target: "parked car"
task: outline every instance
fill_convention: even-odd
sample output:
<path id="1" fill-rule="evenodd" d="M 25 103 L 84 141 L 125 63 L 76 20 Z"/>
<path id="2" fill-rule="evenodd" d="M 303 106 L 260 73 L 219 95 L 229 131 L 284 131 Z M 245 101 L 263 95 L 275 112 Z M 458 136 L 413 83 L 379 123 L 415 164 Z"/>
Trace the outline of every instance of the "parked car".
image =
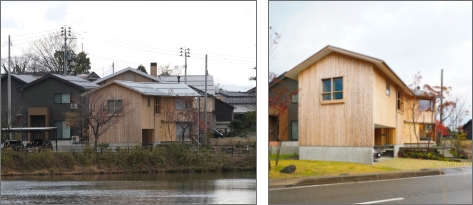
<path id="1" fill-rule="evenodd" d="M 223 134 L 214 128 L 211 129 L 211 130 L 213 134 L 213 137 L 216 138 L 223 138 Z"/>
<path id="2" fill-rule="evenodd" d="M 53 148 L 52 144 L 50 140 L 38 139 L 34 139 L 27 143 L 26 148 L 30 149 L 33 148 L 47 148 L 52 150 Z"/>
<path id="3" fill-rule="evenodd" d="M 373 147 L 373 157 L 374 159 L 382 157 L 381 156 L 381 152 L 379 151 L 380 150 Z"/>
<path id="4" fill-rule="evenodd" d="M 21 149 L 23 149 L 26 147 L 24 146 L 22 141 L 14 140 L 6 140 L 2 145 L 2 149 L 5 148 L 11 147 L 13 150 L 17 151 Z"/>

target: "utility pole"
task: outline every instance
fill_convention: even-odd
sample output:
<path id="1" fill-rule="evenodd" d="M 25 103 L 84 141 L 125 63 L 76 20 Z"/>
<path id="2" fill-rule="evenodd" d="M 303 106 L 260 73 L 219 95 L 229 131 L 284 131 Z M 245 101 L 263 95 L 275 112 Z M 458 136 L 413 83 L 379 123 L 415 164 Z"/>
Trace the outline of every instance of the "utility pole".
<path id="1" fill-rule="evenodd" d="M 183 50 L 184 51 L 185 63 L 185 84 L 187 84 L 187 57 L 191 57 L 188 55 L 190 54 L 190 50 L 189 48 L 182 47 L 181 46 L 180 51 L 181 49 L 180 54 L 181 52 L 180 56 L 184 55 L 183 54 Z"/>
<path id="2" fill-rule="evenodd" d="M 112 75 L 114 72 L 114 61 L 112 64 Z"/>
<path id="3" fill-rule="evenodd" d="M 440 107 L 443 103 L 443 69 L 441 69 L 441 85 L 440 90 L 441 88 L 441 93 L 440 97 L 441 97 L 440 101 L 440 105 L 439 105 Z M 443 123 L 443 118 L 442 120 L 443 114 L 443 110 L 441 106 L 440 108 L 440 125 L 439 125 L 440 127 Z M 445 143 L 443 143 L 443 153 L 444 155 L 445 147 Z M 440 139 L 438 141 L 440 144 L 442 137 L 441 132 L 440 134 Z"/>
<path id="4" fill-rule="evenodd" d="M 205 126 L 204 125 L 205 131 L 206 134 L 207 132 L 207 77 L 208 73 L 207 68 L 207 55 L 206 53 L 205 60 L 205 92 L 204 96 L 205 94 L 204 105 L 204 117 L 205 115 L 204 119 L 206 120 L 204 120 Z M 204 142 L 206 145 L 207 141 L 206 143 L 206 138 L 203 139 L 205 139 Z"/>
<path id="5" fill-rule="evenodd" d="M 7 105 L 8 113 L 8 128 L 11 128 L 11 64 L 10 51 L 11 43 L 10 36 L 9 34 L 8 41 L 8 45 L 9 43 L 8 50 L 8 57 L 9 61 L 8 77 L 7 85 L 8 99 L 8 107 Z M 9 134 L 9 140 L 12 140 L 12 135 L 10 131 Z"/>
<path id="6" fill-rule="evenodd" d="M 66 40 L 69 39 L 77 39 L 75 38 L 67 38 L 67 32 L 69 32 L 69 36 L 71 36 L 71 31 L 69 26 L 68 30 L 69 28 L 69 31 L 66 30 L 66 26 L 62 27 L 61 28 L 61 36 L 65 35 L 64 36 L 64 69 L 63 74 L 66 75 L 67 75 L 67 61 L 66 57 L 67 51 L 67 44 Z M 72 57 L 72 52 L 71 54 L 71 59 Z"/>

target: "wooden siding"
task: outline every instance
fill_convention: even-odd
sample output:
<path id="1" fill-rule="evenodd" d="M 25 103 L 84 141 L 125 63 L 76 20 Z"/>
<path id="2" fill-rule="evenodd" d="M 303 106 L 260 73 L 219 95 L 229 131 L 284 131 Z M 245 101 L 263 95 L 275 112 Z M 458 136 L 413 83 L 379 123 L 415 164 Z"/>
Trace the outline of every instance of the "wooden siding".
<path id="1" fill-rule="evenodd" d="M 369 147 L 374 145 L 373 101 L 373 64 L 362 60 L 336 53 L 331 53 L 299 73 L 299 111 L 299 146 L 346 146 Z M 343 93 L 344 103 L 334 104 L 322 104 L 321 99 L 322 83 L 321 79 L 335 77 L 343 77 L 344 82 L 343 89 Z"/>
<path id="2" fill-rule="evenodd" d="M 375 145 L 380 145 L 393 144 L 395 143 L 396 129 L 392 128 L 377 128 L 379 129 L 375 129 Z"/>
<path id="3" fill-rule="evenodd" d="M 131 109 L 131 112 L 121 117 L 120 121 L 116 125 L 112 126 L 109 130 L 100 136 L 98 142 L 101 143 L 142 143 L 141 114 L 142 95 L 132 90 L 123 87 L 119 85 L 114 84 L 107 87 L 97 90 L 95 94 L 102 95 L 113 94 L 117 96 L 123 100 L 123 104 L 127 100 L 129 104 L 126 109 Z M 93 134 L 91 132 L 91 142 L 93 142 L 94 138 Z"/>
<path id="4" fill-rule="evenodd" d="M 154 115 L 154 96 L 148 96 L 142 95 L 141 102 L 141 127 L 143 129 L 153 129 L 155 128 Z M 148 98 L 149 100 L 149 107 L 148 104 Z"/>
<path id="5" fill-rule="evenodd" d="M 373 65 L 373 101 L 374 99 L 373 106 L 373 120 L 375 124 L 377 124 L 394 128 L 396 127 L 397 98 L 396 93 L 397 95 L 397 88 L 396 84 L 387 77 L 380 69 Z M 390 86 L 390 94 L 389 97 L 386 93 L 386 82 L 389 82 Z"/>

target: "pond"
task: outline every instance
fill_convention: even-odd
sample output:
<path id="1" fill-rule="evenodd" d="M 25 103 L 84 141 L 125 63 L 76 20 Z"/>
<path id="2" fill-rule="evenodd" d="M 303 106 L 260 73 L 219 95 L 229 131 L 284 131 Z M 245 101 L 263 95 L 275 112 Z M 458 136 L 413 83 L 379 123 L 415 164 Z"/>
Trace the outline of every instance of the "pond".
<path id="1" fill-rule="evenodd" d="M 168 204 L 175 203 L 222 204 L 256 204 L 256 172 L 235 172 L 233 173 L 183 173 L 161 174 L 122 174 L 100 175 L 74 175 L 52 176 L 29 176 L 1 177 L 1 204 L 25 203 L 70 204 L 76 203 L 83 204 L 96 204 L 100 203 L 115 204 L 127 204 L 144 203 L 159 204 L 164 203 Z"/>

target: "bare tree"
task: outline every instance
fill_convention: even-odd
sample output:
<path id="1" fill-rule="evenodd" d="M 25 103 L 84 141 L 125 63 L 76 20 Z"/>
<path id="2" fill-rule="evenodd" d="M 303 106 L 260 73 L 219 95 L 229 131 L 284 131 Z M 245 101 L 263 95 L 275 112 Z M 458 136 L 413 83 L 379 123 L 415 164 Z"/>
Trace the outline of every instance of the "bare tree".
<path id="1" fill-rule="evenodd" d="M 167 138 L 171 141 L 181 141 L 183 144 L 186 138 L 193 139 L 197 141 L 194 137 L 197 132 L 198 126 L 196 122 L 198 114 L 197 110 L 193 105 L 193 97 L 181 97 L 183 96 L 172 97 L 168 97 L 162 98 L 162 102 L 161 104 L 163 107 L 165 135 L 165 139 Z M 175 136 L 175 140 L 173 140 L 173 136 Z"/>
<path id="2" fill-rule="evenodd" d="M 11 66 L 12 64 L 11 73 L 16 73 L 35 72 L 36 70 L 34 61 L 32 59 L 32 54 L 30 53 L 24 53 L 23 55 L 11 57 Z M 8 73 L 8 58 L 3 58 L 1 59 L 2 63 L 1 62 L 3 70 L 4 68 L 5 73 Z"/>
<path id="3" fill-rule="evenodd" d="M 89 92 L 82 95 L 77 95 L 72 98 L 71 101 L 77 104 L 77 109 L 66 113 L 66 124 L 69 126 L 79 126 L 83 123 L 89 127 L 89 132 L 94 139 L 95 148 L 97 148 L 97 144 L 99 137 L 115 125 L 125 116 L 126 116 L 134 110 L 130 105 L 131 102 L 118 93 Z"/>
<path id="4" fill-rule="evenodd" d="M 30 48 L 32 52 L 32 59 L 36 64 L 39 70 L 44 71 L 55 73 L 63 73 L 64 69 L 64 40 L 59 31 L 50 33 L 44 38 L 38 39 L 34 41 L 30 44 Z M 73 53 L 76 49 L 76 41 L 73 39 L 66 41 L 68 51 Z M 75 37 L 74 33 L 70 38 L 74 38 Z"/>
<path id="5" fill-rule="evenodd" d="M 269 30 L 268 28 L 269 34 L 269 44 L 268 51 L 269 57 L 270 59 L 274 58 L 272 57 L 271 56 L 277 47 L 279 43 L 280 37 L 281 39 L 281 34 L 275 31 L 274 30 L 273 26 L 269 26 Z"/>
<path id="6" fill-rule="evenodd" d="M 169 64 L 164 64 L 159 66 L 158 71 L 158 75 L 161 76 L 178 75 L 180 74 L 182 70 L 180 66 L 177 65 L 173 66 L 172 66 L 168 63 Z"/>

